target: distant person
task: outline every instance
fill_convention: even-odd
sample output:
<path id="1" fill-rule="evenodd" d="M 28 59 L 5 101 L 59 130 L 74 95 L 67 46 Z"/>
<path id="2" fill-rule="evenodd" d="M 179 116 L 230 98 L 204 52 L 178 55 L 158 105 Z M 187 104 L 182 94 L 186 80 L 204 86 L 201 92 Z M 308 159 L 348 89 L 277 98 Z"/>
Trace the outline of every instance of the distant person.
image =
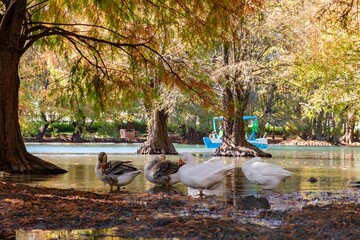
<path id="1" fill-rule="evenodd" d="M 212 131 L 214 132 L 210 133 L 209 137 L 212 138 L 217 138 L 217 135 L 215 131 Z"/>
<path id="2" fill-rule="evenodd" d="M 223 130 L 222 125 L 219 130 L 219 133 L 218 138 L 222 139 L 223 135 Z"/>

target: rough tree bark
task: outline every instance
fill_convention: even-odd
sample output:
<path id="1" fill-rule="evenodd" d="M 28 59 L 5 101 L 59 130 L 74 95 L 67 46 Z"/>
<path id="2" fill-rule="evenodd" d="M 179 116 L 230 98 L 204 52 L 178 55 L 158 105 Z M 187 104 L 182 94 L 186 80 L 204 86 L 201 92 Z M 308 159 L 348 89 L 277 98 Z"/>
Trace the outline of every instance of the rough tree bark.
<path id="1" fill-rule="evenodd" d="M 137 154 L 178 154 L 174 146 L 171 142 L 168 136 L 167 125 L 168 115 L 164 109 L 160 110 L 156 109 L 153 113 L 152 117 L 149 123 L 147 141 L 142 145 L 140 149 L 138 149 Z"/>
<path id="2" fill-rule="evenodd" d="M 222 144 L 219 148 L 216 149 L 213 155 L 218 156 L 247 156 L 252 157 L 256 156 L 265 157 L 271 157 L 271 154 L 264 152 L 246 141 L 245 136 L 245 128 L 243 119 L 244 113 L 248 103 L 250 95 L 250 90 L 245 88 L 240 82 L 235 82 L 230 80 L 230 75 L 225 75 L 225 82 L 222 94 L 222 105 L 225 116 L 223 124 L 224 132 Z M 229 43 L 225 43 L 223 49 L 224 64 L 229 66 L 230 45 Z M 236 79 L 240 76 L 236 76 L 232 79 Z"/>
<path id="3" fill-rule="evenodd" d="M 232 156 L 253 157 L 257 156 L 262 157 L 272 157 L 271 154 L 265 152 L 261 150 L 255 146 L 246 141 L 245 136 L 245 127 L 243 119 L 245 108 L 244 106 L 239 108 L 240 109 L 235 108 L 233 113 L 228 113 L 229 118 L 224 118 L 223 129 L 224 127 L 224 132 L 222 145 L 216 149 L 213 155 L 218 156 Z M 241 107 L 241 104 L 236 105 Z"/>
<path id="4" fill-rule="evenodd" d="M 46 173 L 50 174 L 65 173 L 66 171 L 27 152 L 20 130 L 18 115 L 18 107 L 19 103 L 18 96 L 20 83 L 20 79 L 18 73 L 19 61 L 21 56 L 21 52 L 24 42 L 21 41 L 22 31 L 22 24 L 24 23 L 27 0 L 18 0 L 16 1 L 7 1 L 6 12 L 1 16 L 0 27 L 0 171 L 12 173 Z"/>

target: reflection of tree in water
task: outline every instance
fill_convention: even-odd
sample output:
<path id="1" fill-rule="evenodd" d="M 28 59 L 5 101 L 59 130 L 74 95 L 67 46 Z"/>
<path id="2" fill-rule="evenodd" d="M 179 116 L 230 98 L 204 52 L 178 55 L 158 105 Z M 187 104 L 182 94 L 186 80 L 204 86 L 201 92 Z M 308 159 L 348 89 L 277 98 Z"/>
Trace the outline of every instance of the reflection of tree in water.
<path id="1" fill-rule="evenodd" d="M 352 151 L 341 151 L 340 156 L 341 159 L 343 159 L 343 167 L 349 167 L 353 168 L 355 165 L 354 150 L 350 150 Z"/>

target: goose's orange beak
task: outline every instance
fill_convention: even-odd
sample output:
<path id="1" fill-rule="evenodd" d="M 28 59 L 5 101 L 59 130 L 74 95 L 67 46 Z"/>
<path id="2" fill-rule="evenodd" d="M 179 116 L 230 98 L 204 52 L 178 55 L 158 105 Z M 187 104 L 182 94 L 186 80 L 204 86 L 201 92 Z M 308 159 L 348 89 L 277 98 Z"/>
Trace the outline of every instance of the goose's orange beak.
<path id="1" fill-rule="evenodd" d="M 180 158 L 178 162 L 178 165 L 181 166 L 185 164 L 181 158 Z"/>

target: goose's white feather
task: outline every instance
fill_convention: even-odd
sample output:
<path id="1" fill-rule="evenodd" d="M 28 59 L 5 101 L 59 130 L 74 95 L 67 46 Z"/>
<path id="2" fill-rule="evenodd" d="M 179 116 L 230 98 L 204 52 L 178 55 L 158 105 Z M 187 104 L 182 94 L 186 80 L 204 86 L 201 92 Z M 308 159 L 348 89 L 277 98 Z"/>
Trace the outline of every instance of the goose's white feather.
<path id="1" fill-rule="evenodd" d="M 277 187 L 281 182 L 292 175 L 292 173 L 280 166 L 268 163 L 263 162 L 263 158 L 257 157 L 253 158 L 253 159 L 246 161 L 242 164 L 242 170 L 247 179 L 251 182 L 259 185 L 263 187 L 263 189 L 273 189 Z"/>
<path id="2" fill-rule="evenodd" d="M 227 173 L 235 167 L 233 164 L 228 164 L 218 161 L 208 161 L 203 163 L 197 164 L 194 156 L 190 153 L 183 153 L 180 159 L 186 163 L 179 169 L 180 179 L 183 184 L 189 187 L 201 190 L 200 191 L 200 195 L 202 194 L 202 190 L 206 189 L 211 190 L 215 189 L 220 186 L 224 179 Z"/>

